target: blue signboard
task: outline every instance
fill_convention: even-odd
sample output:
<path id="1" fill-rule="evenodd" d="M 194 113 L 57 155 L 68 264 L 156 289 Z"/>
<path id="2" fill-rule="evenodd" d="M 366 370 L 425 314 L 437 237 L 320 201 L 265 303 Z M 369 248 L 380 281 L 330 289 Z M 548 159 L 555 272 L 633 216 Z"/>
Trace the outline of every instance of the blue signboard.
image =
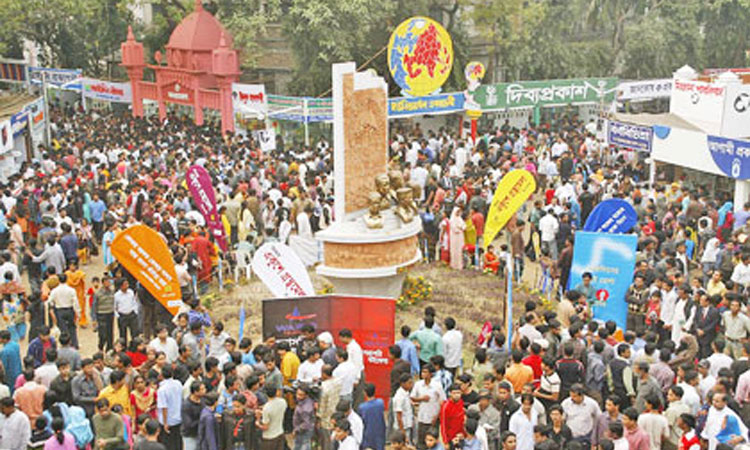
<path id="1" fill-rule="evenodd" d="M 575 233 L 574 253 L 569 282 L 569 286 L 573 289 L 582 282 L 582 274 L 588 272 L 593 276 L 591 284 L 595 287 L 597 301 L 593 305 L 594 318 L 604 321 L 614 320 L 621 329 L 626 329 L 627 304 L 625 298 L 628 289 L 632 282 L 635 265 L 637 236 L 633 234 L 623 234 L 595 233 L 580 231 Z"/>
<path id="2" fill-rule="evenodd" d="M 435 114 L 445 114 L 463 111 L 465 99 L 464 93 L 459 92 L 420 97 L 403 97 L 393 98 L 388 100 L 388 118 L 403 117 L 416 115 Z"/>
<path id="3" fill-rule="evenodd" d="M 626 201 L 621 199 L 610 199 L 602 202 L 597 205 L 590 214 L 582 230 L 590 232 L 623 233 L 627 233 L 637 224 L 638 216 L 632 205 Z"/>
<path id="4" fill-rule="evenodd" d="M 750 141 L 745 141 L 708 135 L 707 138 L 708 149 L 715 163 L 723 173 L 731 178 L 745 180 L 750 178 Z"/>
<path id="5" fill-rule="evenodd" d="M 11 125 L 13 132 L 13 136 L 16 137 L 21 134 L 22 134 L 25 128 L 28 124 L 29 116 L 29 111 L 25 110 L 11 116 Z"/>
<path id="6" fill-rule="evenodd" d="M 652 127 L 635 125 L 616 121 L 608 121 L 608 142 L 609 144 L 637 151 L 651 152 L 653 135 L 653 131 Z"/>
<path id="7" fill-rule="evenodd" d="M 28 67 L 29 77 L 30 82 L 36 85 L 41 85 L 46 77 L 47 86 L 76 91 L 81 91 L 82 87 L 82 69 L 60 69 L 37 67 Z"/>

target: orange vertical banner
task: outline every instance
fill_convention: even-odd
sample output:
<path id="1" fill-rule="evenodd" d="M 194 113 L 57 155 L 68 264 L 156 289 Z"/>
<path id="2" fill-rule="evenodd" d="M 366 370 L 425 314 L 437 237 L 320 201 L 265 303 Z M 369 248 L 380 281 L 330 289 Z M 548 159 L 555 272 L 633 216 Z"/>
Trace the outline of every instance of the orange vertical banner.
<path id="1" fill-rule="evenodd" d="M 181 292 L 175 269 L 172 253 L 163 237 L 154 230 L 144 225 L 134 225 L 119 233 L 112 242 L 111 249 L 113 257 L 151 293 L 172 315 L 176 314 L 182 304 Z"/>

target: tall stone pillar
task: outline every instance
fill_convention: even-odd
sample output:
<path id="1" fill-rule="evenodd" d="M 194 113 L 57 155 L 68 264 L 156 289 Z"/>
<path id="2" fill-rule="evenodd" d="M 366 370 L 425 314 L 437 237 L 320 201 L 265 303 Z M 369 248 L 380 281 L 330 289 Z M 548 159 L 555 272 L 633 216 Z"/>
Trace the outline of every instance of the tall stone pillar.
<path id="1" fill-rule="evenodd" d="M 229 48 L 226 41 L 226 37 L 222 34 L 218 48 L 212 51 L 212 73 L 216 76 L 220 94 L 220 108 L 222 123 L 222 133 L 234 133 L 234 123 L 231 94 L 232 90 L 232 83 L 238 79 L 239 75 L 239 64 L 237 52 Z"/>
<path id="2" fill-rule="evenodd" d="M 133 32 L 132 27 L 128 25 L 128 31 L 127 40 L 121 44 L 122 63 L 121 64 L 126 70 L 130 81 L 132 94 L 132 113 L 134 117 L 143 117 L 143 103 L 142 94 L 139 83 L 142 79 L 145 65 L 143 50 L 143 44 L 136 41 Z"/>

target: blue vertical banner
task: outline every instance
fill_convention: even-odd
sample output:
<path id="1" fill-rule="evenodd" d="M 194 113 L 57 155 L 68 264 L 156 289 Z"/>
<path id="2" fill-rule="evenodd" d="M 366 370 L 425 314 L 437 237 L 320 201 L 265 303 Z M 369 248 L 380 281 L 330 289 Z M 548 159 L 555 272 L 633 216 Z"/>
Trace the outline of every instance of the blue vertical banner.
<path id="1" fill-rule="evenodd" d="M 593 306 L 593 312 L 594 318 L 603 321 L 614 320 L 621 329 L 626 329 L 627 305 L 625 301 L 626 293 L 632 282 L 635 264 L 637 241 L 637 236 L 633 234 L 622 234 L 600 233 L 579 231 L 575 233 L 573 261 L 571 269 L 569 286 L 572 290 L 581 283 L 583 273 L 588 272 L 592 274 L 592 284 L 596 290 L 596 301 Z"/>

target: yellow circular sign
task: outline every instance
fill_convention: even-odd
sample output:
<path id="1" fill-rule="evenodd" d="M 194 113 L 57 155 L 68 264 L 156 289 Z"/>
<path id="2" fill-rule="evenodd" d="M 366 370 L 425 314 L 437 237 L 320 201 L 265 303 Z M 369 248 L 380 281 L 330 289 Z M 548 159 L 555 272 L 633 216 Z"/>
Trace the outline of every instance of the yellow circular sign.
<path id="1" fill-rule="evenodd" d="M 449 34 L 442 25 L 430 18 L 418 16 L 407 19 L 395 29 L 390 38 L 388 48 L 388 62 L 390 72 L 394 80 L 402 89 L 402 94 L 410 96 L 423 96 L 436 93 L 449 77 L 453 62 L 453 52 L 452 41 Z"/>

